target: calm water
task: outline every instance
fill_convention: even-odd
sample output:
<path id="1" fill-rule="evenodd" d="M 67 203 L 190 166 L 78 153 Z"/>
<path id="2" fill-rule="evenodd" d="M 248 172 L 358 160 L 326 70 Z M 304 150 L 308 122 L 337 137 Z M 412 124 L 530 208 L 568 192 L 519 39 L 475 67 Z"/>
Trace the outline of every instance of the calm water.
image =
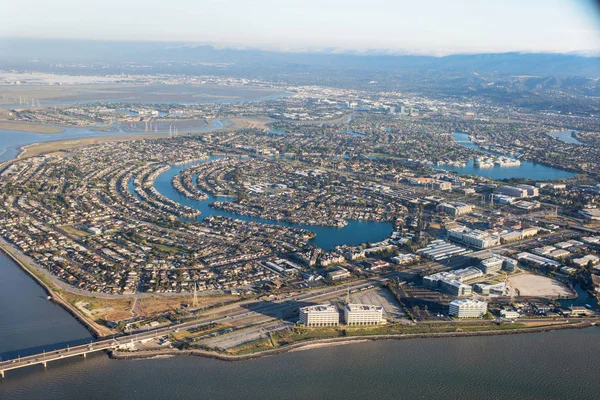
<path id="1" fill-rule="evenodd" d="M 178 357 L 150 360 L 121 361 L 111 360 L 101 354 L 84 359 L 65 360 L 52 364 L 45 370 L 41 367 L 12 372 L 0 384 L 0 397 L 8 399 L 190 399 L 462 399 L 598 399 L 597 371 L 600 367 L 600 329 L 593 329 L 525 335 L 374 342 L 308 350 L 235 363 L 192 357 Z"/>
<path id="2" fill-rule="evenodd" d="M 440 169 L 457 172 L 463 174 L 475 175 L 493 179 L 526 178 L 541 181 L 561 179 L 567 179 L 576 175 L 570 172 L 536 163 L 522 160 L 521 166 L 507 167 L 494 166 L 493 168 L 478 168 L 474 166 L 474 161 L 471 159 L 464 168 L 449 166 L 439 166 Z M 476 143 L 471 142 L 467 133 L 453 132 L 456 143 L 465 147 L 477 149 L 489 153 L 491 153 L 480 148 Z"/>
<path id="3" fill-rule="evenodd" d="M 91 337 L 87 330 L 59 306 L 47 300 L 47 294 L 34 281 L 11 260 L 4 253 L 0 252 L 0 357 L 7 359 L 41 352 L 64 347 L 67 343 L 72 344 L 78 344 L 88 341 Z M 2 389 L 0 386 L 0 398 L 4 398 L 2 394 Z"/>
<path id="4" fill-rule="evenodd" d="M 393 229 L 392 224 L 366 221 L 348 221 L 348 225 L 342 228 L 296 224 L 292 224 L 287 222 L 275 221 L 239 215 L 212 208 L 208 205 L 216 201 L 231 201 L 230 198 L 223 197 L 215 198 L 211 195 L 207 200 L 200 201 L 187 198 L 178 193 L 172 186 L 171 179 L 190 164 L 181 166 L 175 166 L 158 176 L 154 185 L 158 192 L 176 202 L 198 209 L 201 213 L 199 220 L 213 215 L 230 217 L 242 220 L 284 226 L 291 226 L 306 229 L 315 232 L 317 236 L 310 242 L 323 249 L 329 250 L 336 246 L 344 244 L 360 244 L 368 242 L 374 243 L 389 237 Z"/>
<path id="5" fill-rule="evenodd" d="M 568 130 L 570 131 L 558 132 L 550 133 L 549 135 L 565 143 L 571 144 L 582 145 L 586 145 L 586 144 L 576 139 L 576 138 L 572 136 L 573 130 Z"/>
<path id="6" fill-rule="evenodd" d="M 93 137 L 104 136 L 116 136 L 146 134 L 161 134 L 168 133 L 168 129 L 156 132 L 128 132 L 124 131 L 112 132 L 105 132 L 93 130 L 90 128 L 65 128 L 64 132 L 53 134 L 45 134 L 7 130 L 0 130 L 0 162 L 12 159 L 18 155 L 20 147 L 34 143 Z M 196 132 L 216 130 L 223 128 L 223 122 L 215 118 L 211 127 L 197 128 L 189 130 Z M 181 134 L 187 130 L 180 130 Z"/>

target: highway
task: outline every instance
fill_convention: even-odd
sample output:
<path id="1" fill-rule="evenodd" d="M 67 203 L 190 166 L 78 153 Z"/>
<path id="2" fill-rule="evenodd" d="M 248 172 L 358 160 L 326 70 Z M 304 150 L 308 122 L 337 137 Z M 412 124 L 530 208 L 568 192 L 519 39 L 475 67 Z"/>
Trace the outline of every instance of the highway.
<path id="1" fill-rule="evenodd" d="M 440 262 L 431 262 L 414 266 L 400 271 L 396 271 L 362 280 L 322 288 L 282 299 L 271 301 L 251 301 L 225 306 L 200 319 L 153 329 L 131 335 L 124 335 L 113 338 L 94 341 L 89 344 L 81 345 L 0 362 L 0 376 L 4 377 L 5 372 L 34 365 L 42 365 L 46 367 L 49 362 L 61 359 L 77 356 L 85 357 L 88 353 L 93 352 L 114 349 L 122 345 L 139 343 L 146 340 L 170 334 L 177 331 L 190 329 L 213 323 L 226 323 L 233 326 L 244 325 L 244 321 L 251 319 L 257 324 L 271 320 L 293 316 L 299 307 L 312 304 L 316 304 L 341 297 L 348 291 L 383 285 L 387 280 L 396 278 L 404 280 L 414 279 L 424 272 L 431 273 L 457 268 L 466 265 L 470 258 L 483 256 L 493 253 L 501 253 L 511 249 L 517 249 L 525 245 L 540 243 L 558 238 L 562 239 L 571 236 L 572 232 L 566 231 L 550 234 L 538 239 L 532 239 L 519 243 L 503 245 L 490 249 L 478 251 Z"/>

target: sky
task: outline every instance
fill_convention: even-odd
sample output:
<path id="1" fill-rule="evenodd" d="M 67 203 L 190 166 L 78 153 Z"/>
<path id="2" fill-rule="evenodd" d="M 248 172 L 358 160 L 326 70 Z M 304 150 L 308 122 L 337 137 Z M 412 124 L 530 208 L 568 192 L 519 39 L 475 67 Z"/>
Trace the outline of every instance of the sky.
<path id="1" fill-rule="evenodd" d="M 199 43 L 238 48 L 253 48 L 290 51 L 374 51 L 409 54 L 438 54 L 518 51 L 527 52 L 600 52 L 600 13 L 592 0 L 288 0 L 99 0 L 90 5 L 84 0 L 28 0 L 24 2 L 11 1 L 4 4 L 0 13 L 0 39 L 8 37 L 115 40 L 174 41 Z"/>

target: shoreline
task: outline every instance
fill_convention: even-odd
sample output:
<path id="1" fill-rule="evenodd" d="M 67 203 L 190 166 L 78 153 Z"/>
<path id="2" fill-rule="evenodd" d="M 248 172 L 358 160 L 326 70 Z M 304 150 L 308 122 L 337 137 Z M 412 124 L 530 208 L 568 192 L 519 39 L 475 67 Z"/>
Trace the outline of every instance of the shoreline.
<path id="1" fill-rule="evenodd" d="M 98 143 L 148 139 L 160 139 L 169 137 L 169 133 L 125 132 L 115 132 L 114 135 L 108 134 L 93 135 L 85 136 L 67 139 L 61 139 L 39 142 L 30 143 L 17 147 L 18 154 L 13 158 L 0 163 L 0 168 L 4 168 L 13 162 L 21 159 L 60 151 L 60 149 L 48 149 L 44 147 L 49 145 L 58 146 L 62 143 L 66 146 L 70 144 L 75 144 L 64 149 L 69 149 L 81 147 Z M 195 136 L 210 133 L 234 130 L 242 128 L 239 124 L 243 122 L 251 123 L 251 119 L 246 120 L 232 121 L 230 126 L 214 129 L 214 123 L 212 118 L 203 130 L 199 131 L 182 133 L 181 136 Z M 40 145 L 41 149 L 37 149 L 30 155 L 26 155 L 29 149 Z M 104 133 L 99 130 L 98 133 Z"/>
<path id="2" fill-rule="evenodd" d="M 48 300 L 58 305 L 66 311 L 77 321 L 89 331 L 94 338 L 98 339 L 104 336 L 100 330 L 96 327 L 94 322 L 90 321 L 78 310 L 66 301 L 51 287 L 32 271 L 31 271 L 29 267 L 1 243 L 0 244 L 0 251 L 10 259 L 22 270 L 27 274 L 42 288 L 49 298 Z"/>
<path id="3" fill-rule="evenodd" d="M 133 360 L 159 358 L 167 356 L 194 356 L 217 359 L 223 361 L 242 361 L 256 359 L 268 356 L 283 354 L 291 352 L 310 350 L 319 348 L 386 340 L 436 339 L 441 338 L 488 336 L 511 335 L 549 332 L 570 329 L 585 329 L 595 327 L 597 321 L 584 320 L 580 322 L 567 324 L 514 329 L 515 330 L 494 330 L 470 332 L 448 332 L 413 334 L 385 335 L 354 336 L 346 337 L 311 340 L 288 345 L 279 348 L 261 351 L 254 353 L 239 355 L 233 355 L 204 350 L 179 350 L 175 349 L 145 350 L 133 352 L 120 352 L 116 350 L 107 351 L 109 358 L 117 360 Z"/>

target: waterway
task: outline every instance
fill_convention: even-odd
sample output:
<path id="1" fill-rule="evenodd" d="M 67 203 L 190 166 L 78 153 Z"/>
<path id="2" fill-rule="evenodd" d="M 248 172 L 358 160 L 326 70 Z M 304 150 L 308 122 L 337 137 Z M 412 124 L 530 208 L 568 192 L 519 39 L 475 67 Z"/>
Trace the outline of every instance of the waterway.
<path id="1" fill-rule="evenodd" d="M 8 130 L 0 130 L 0 162 L 7 161 L 16 157 L 19 153 L 19 149 L 23 146 L 36 143 L 85 138 L 104 136 L 112 136 L 160 134 L 168 133 L 168 129 L 156 132 L 132 131 L 125 131 L 121 130 L 106 132 L 87 127 L 88 128 L 61 128 L 65 131 L 55 134 L 46 134 Z M 225 126 L 221 120 L 215 118 L 210 126 L 178 131 L 183 134 L 188 131 L 199 132 L 203 132 L 221 129 Z"/>
<path id="2" fill-rule="evenodd" d="M 550 136 L 563 142 L 568 144 L 583 145 L 587 145 L 587 144 L 580 141 L 571 135 L 576 131 L 572 130 L 567 130 L 569 131 L 557 132 L 549 133 L 549 137 Z"/>
<path id="3" fill-rule="evenodd" d="M 47 296 L 44 290 L 38 285 L 8 257 L 0 250 L 0 357 L 4 360 L 65 347 L 67 343 L 71 345 L 87 342 L 92 338 L 88 331 L 67 312 L 59 306 L 47 300 Z M 2 396 L 2 387 L 0 384 L 0 398 L 10 398 Z"/>
<path id="4" fill-rule="evenodd" d="M 496 180 L 515 178 L 523 178 L 532 179 L 537 181 L 562 180 L 575 176 L 575 174 L 567 171 L 537 163 L 521 160 L 521 166 L 505 167 L 495 166 L 491 168 L 479 168 L 474 166 L 474 160 L 470 159 L 465 167 L 441 166 L 437 168 L 462 174 L 475 175 Z M 477 144 L 472 142 L 468 134 L 459 132 L 453 132 L 456 143 L 462 146 L 479 150 L 489 154 L 500 155 L 483 149 Z"/>
<path id="5" fill-rule="evenodd" d="M 187 399 L 196 398 L 219 399 L 399 399 L 503 399 L 539 400 L 558 399 L 596 399 L 598 394 L 597 372 L 600 367 L 600 328 L 537 334 L 371 342 L 301 351 L 249 361 L 230 362 L 194 357 L 179 357 L 145 360 L 117 361 L 100 354 L 83 359 L 76 358 L 51 363 L 46 370 L 40 366 L 8 373 L 0 385 L 0 397 L 8 399 L 124 399 Z"/>
<path id="6" fill-rule="evenodd" d="M 394 227 L 390 223 L 382 222 L 362 221 L 350 220 L 346 226 L 341 228 L 325 226 L 306 225 L 251 217 L 232 213 L 212 208 L 210 204 L 216 201 L 233 201 L 227 197 L 220 197 L 216 198 L 212 196 L 205 200 L 200 201 L 187 198 L 175 190 L 171 183 L 172 178 L 186 168 L 194 164 L 188 164 L 180 166 L 174 166 L 157 177 L 154 186 L 158 192 L 172 200 L 181 204 L 195 208 L 201 212 L 198 221 L 210 216 L 222 216 L 234 218 L 241 220 L 283 226 L 288 226 L 310 230 L 316 233 L 316 237 L 309 242 L 325 250 L 329 250 L 339 245 L 348 244 L 355 245 L 369 242 L 373 243 L 378 242 L 390 236 Z M 213 160 L 219 157 L 212 157 L 208 160 Z M 130 190 L 133 189 L 130 183 Z"/>

